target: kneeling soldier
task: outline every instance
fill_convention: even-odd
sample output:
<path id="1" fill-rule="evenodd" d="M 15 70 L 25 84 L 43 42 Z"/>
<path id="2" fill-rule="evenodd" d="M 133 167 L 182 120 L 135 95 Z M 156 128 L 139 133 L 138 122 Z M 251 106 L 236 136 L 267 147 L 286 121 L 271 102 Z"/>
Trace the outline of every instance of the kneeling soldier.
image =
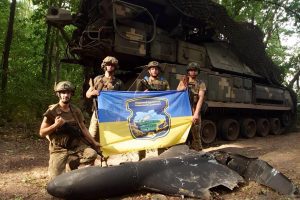
<path id="1" fill-rule="evenodd" d="M 66 165 L 68 163 L 71 169 L 75 169 L 81 164 L 88 165 L 92 165 L 97 157 L 97 152 L 92 148 L 98 149 L 100 148 L 99 143 L 94 140 L 90 135 L 84 123 L 84 118 L 80 109 L 71 104 L 70 103 L 71 97 L 74 95 L 75 89 L 69 81 L 62 81 L 57 84 L 54 90 L 59 99 L 59 103 L 49 106 L 48 110 L 44 113 L 44 117 L 41 125 L 39 134 L 43 137 L 47 137 L 50 142 L 49 147 L 50 154 L 49 165 L 49 175 L 51 179 L 59 175 L 65 171 Z M 82 141 L 87 141 L 93 148 L 90 147 Z"/>

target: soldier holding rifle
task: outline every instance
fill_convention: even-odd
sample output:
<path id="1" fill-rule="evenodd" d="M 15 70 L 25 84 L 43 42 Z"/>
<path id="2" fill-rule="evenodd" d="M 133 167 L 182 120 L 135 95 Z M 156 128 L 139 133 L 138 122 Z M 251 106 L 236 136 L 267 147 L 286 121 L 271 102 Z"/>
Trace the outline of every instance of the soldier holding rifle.
<path id="1" fill-rule="evenodd" d="M 136 91 L 150 91 L 152 90 L 157 91 L 161 91 L 170 90 L 168 81 L 159 76 L 160 74 L 161 69 L 160 64 L 156 61 L 150 61 L 146 67 L 148 68 L 149 77 L 144 77 L 137 85 Z"/>
<path id="2" fill-rule="evenodd" d="M 102 75 L 100 75 L 94 78 L 90 84 L 90 87 L 86 93 L 86 97 L 89 98 L 94 98 L 94 103 L 93 114 L 90 122 L 89 131 L 92 136 L 92 137 L 96 139 L 96 141 L 99 141 L 99 131 L 97 111 L 97 101 L 96 99 L 99 94 L 102 90 L 122 90 L 123 88 L 123 84 L 121 80 L 115 77 L 115 72 L 118 68 L 118 60 L 114 57 L 109 56 L 105 57 L 101 65 L 101 68 L 106 72 Z"/>
<path id="3" fill-rule="evenodd" d="M 68 81 L 62 81 L 57 84 L 54 90 L 59 99 L 59 103 L 49 106 L 48 110 L 44 113 L 44 117 L 39 132 L 40 136 L 48 138 L 50 142 L 49 147 L 50 154 L 49 167 L 49 175 L 51 179 L 64 172 L 66 168 L 66 164 L 69 164 L 70 169 L 76 169 L 80 164 L 87 165 L 93 165 L 98 153 L 93 149 L 99 150 L 100 144 L 91 137 L 84 123 L 84 119 L 81 110 L 70 103 L 71 98 L 74 94 L 75 90 L 74 86 Z"/>
<path id="4" fill-rule="evenodd" d="M 146 67 L 147 67 L 149 75 L 149 77 L 144 77 L 137 85 L 136 91 L 163 91 L 168 90 L 170 89 L 168 81 L 159 76 L 161 71 L 161 68 L 159 62 L 155 61 L 150 61 Z M 139 160 L 141 160 L 146 157 L 146 152 L 145 150 L 141 150 L 140 152 L 139 150 Z M 165 149 L 166 148 L 159 148 L 158 151 L 158 155 L 162 153 Z"/>

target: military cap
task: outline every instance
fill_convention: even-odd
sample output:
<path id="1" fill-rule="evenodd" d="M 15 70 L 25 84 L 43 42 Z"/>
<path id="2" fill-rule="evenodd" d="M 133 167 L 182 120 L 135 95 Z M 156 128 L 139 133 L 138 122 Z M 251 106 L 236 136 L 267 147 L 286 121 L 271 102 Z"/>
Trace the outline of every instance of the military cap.
<path id="1" fill-rule="evenodd" d="M 75 88 L 71 82 L 69 81 L 62 81 L 58 83 L 54 86 L 54 91 L 57 92 L 65 91 L 69 91 L 73 93 L 75 92 Z"/>
<path id="2" fill-rule="evenodd" d="M 119 67 L 118 62 L 118 61 L 115 57 L 109 56 L 108 56 L 104 58 L 102 64 L 101 63 L 101 68 L 103 68 L 103 69 L 109 64 L 113 65 L 117 68 Z"/>
<path id="3" fill-rule="evenodd" d="M 155 61 L 150 61 L 147 66 L 148 70 L 149 69 L 153 67 L 156 67 L 161 70 L 161 68 L 159 62 Z"/>

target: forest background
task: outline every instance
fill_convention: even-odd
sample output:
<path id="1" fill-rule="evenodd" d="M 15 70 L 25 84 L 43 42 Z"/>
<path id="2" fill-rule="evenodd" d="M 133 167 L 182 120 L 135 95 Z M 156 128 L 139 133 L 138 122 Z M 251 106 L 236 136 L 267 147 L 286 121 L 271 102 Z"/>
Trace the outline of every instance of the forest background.
<path id="1" fill-rule="evenodd" d="M 45 18 L 48 8 L 52 6 L 65 8 L 69 10 L 73 13 L 77 11 L 80 1 L 78 0 L 0 0 L 0 49 L 2 54 L 0 59 L 0 76 L 1 80 L 0 101 L 0 126 L 4 126 L 8 123 L 20 123 L 28 125 L 34 122 L 41 121 L 43 112 L 46 110 L 48 105 L 57 101 L 53 91 L 54 83 L 60 80 L 69 80 L 74 83 L 77 89 L 75 97 L 75 102 L 81 104 L 83 99 L 81 95 L 81 91 L 83 79 L 83 68 L 79 65 L 60 63 L 60 59 L 64 58 L 67 45 L 65 41 L 58 30 L 46 24 Z M 217 2 L 225 6 L 229 15 L 237 21 L 251 23 L 260 27 L 264 34 L 264 43 L 268 54 L 279 67 L 284 78 L 283 84 L 293 88 L 299 97 L 300 44 L 298 44 L 300 38 L 298 33 L 300 29 L 300 2 L 297 0 L 219 0 Z M 69 26 L 67 30 L 70 36 L 74 27 Z"/>

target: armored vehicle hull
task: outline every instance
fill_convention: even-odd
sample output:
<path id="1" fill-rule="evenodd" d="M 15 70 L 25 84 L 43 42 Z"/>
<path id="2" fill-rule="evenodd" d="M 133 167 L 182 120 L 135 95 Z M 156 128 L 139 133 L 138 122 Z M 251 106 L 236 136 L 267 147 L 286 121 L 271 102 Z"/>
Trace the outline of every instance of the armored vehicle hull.
<path id="1" fill-rule="evenodd" d="M 262 40 L 262 34 L 257 27 L 250 24 L 235 23 L 227 14 L 223 7 L 210 0 L 199 1 L 195 0 L 145 0 L 141 1 L 135 0 L 100 0 L 90 1 L 82 0 L 79 11 L 74 18 L 67 11 L 60 9 L 51 9 L 47 17 L 49 23 L 59 28 L 65 34 L 62 28 L 70 23 L 77 27 L 73 34 L 68 46 L 70 55 L 66 62 L 76 62 L 86 67 L 85 90 L 92 70 L 94 76 L 99 73 L 101 60 L 108 55 L 116 56 L 120 64 L 120 78 L 124 81 L 128 90 L 135 90 L 138 82 L 147 75 L 147 70 L 143 66 L 151 60 L 156 60 L 162 63 L 163 77 L 169 81 L 171 89 L 176 89 L 180 80 L 186 73 L 186 65 L 191 61 L 200 63 L 201 69 L 198 77 L 205 82 L 207 87 L 206 95 L 207 111 L 202 117 L 201 133 L 203 143 L 210 144 L 219 136 L 226 140 L 235 140 L 239 137 L 251 138 L 256 135 L 264 137 L 269 134 L 281 134 L 293 125 L 296 116 L 295 107 L 295 95 L 289 90 L 280 84 L 280 73 L 277 66 L 267 57 Z M 75 55 L 80 59 L 75 59 Z"/>

